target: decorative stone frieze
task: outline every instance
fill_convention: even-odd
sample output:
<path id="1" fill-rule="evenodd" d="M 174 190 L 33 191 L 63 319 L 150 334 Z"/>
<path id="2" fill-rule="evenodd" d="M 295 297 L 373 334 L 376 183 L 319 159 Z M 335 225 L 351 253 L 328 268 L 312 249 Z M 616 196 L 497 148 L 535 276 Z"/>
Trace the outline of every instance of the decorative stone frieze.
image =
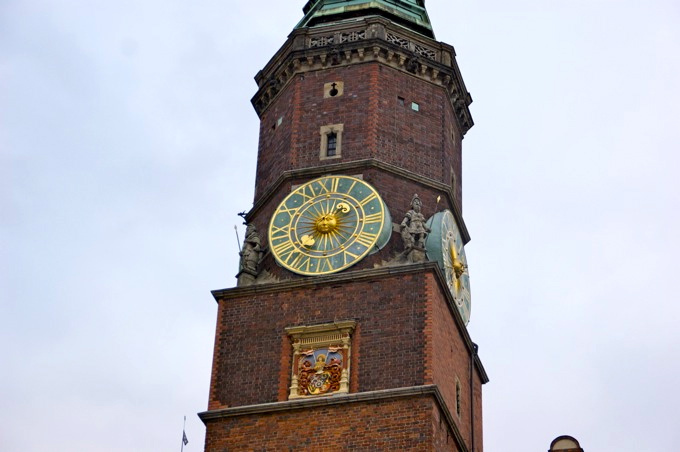
<path id="1" fill-rule="evenodd" d="M 316 31 L 314 27 L 297 29 L 289 37 L 287 42 L 256 77 L 259 89 L 251 102 L 260 117 L 293 76 L 334 66 L 340 67 L 361 62 L 377 61 L 442 87 L 447 91 L 463 135 L 472 127 L 473 121 L 468 107 L 472 100 L 466 89 L 456 62 L 454 48 L 399 26 L 379 17 L 370 17 L 360 20 L 348 21 L 322 27 Z"/>

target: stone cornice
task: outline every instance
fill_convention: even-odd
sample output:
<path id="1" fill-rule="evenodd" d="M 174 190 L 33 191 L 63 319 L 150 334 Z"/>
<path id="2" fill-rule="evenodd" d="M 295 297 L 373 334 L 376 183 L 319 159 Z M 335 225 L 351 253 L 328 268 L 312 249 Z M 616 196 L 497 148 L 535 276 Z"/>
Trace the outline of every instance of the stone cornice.
<path id="1" fill-rule="evenodd" d="M 402 274 L 410 274 L 415 272 L 432 270 L 439 267 L 436 262 L 425 262 L 415 264 L 395 265 L 376 268 L 340 272 L 326 275 L 292 279 L 276 282 L 250 285 L 224 289 L 215 290 L 211 292 L 217 302 L 233 298 L 240 298 L 246 296 L 273 293 L 280 293 L 285 291 L 345 282 L 354 282 L 379 279 Z"/>
<path id="2" fill-rule="evenodd" d="M 391 22 L 379 16 L 371 16 L 314 27 L 295 29 L 286 42 L 263 69 L 255 77 L 259 89 L 251 102 L 260 117 L 295 75 L 327 68 L 372 61 L 377 61 L 441 87 L 447 91 L 459 127 L 463 136 L 474 124 L 468 107 L 473 100 L 467 91 L 455 58 L 455 52 L 452 46 L 428 38 Z"/>
<path id="3" fill-rule="evenodd" d="M 454 436 L 456 442 L 461 451 L 468 452 L 469 450 L 457 425 L 441 394 L 438 386 L 434 385 L 419 386 L 355 393 L 295 400 L 226 408 L 198 413 L 199 418 L 206 424 L 211 421 L 226 418 L 269 413 L 302 409 L 306 409 L 351 403 L 361 403 L 415 397 L 429 396 L 434 398 Z"/>
<path id="4" fill-rule="evenodd" d="M 376 159 L 365 159 L 353 161 L 285 171 L 275 180 L 259 198 L 245 218 L 246 222 L 250 221 L 262 207 L 268 203 L 270 199 L 278 193 L 282 185 L 289 179 L 308 178 L 320 177 L 324 175 L 375 168 L 417 183 L 443 192 L 448 200 L 458 224 L 464 243 L 470 242 L 470 236 L 462 216 L 461 210 L 457 204 L 451 186 L 404 169 L 395 165 L 383 162 Z"/>
<path id="5" fill-rule="evenodd" d="M 278 282 L 237 287 L 212 291 L 212 295 L 218 303 L 230 299 L 269 293 L 279 293 L 292 290 L 332 284 L 380 279 L 402 274 L 411 274 L 419 272 L 433 272 L 442 292 L 446 298 L 449 309 L 461 334 L 469 352 L 474 358 L 475 365 L 483 385 L 490 380 L 477 353 L 476 346 L 472 341 L 466 326 L 456 305 L 453 296 L 448 288 L 444 275 L 436 262 L 425 262 L 416 264 L 396 265 L 390 265 L 378 268 L 342 272 L 328 275 L 323 275 L 306 278 L 294 279 Z"/>

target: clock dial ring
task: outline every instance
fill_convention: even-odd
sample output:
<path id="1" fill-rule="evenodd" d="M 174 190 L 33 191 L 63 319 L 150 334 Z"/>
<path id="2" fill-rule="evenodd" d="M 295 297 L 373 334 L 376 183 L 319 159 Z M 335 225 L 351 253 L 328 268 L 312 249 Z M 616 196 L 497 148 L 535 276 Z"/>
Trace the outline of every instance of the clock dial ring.
<path id="1" fill-rule="evenodd" d="M 272 217 L 269 230 L 269 240 L 270 248 L 278 264 L 289 270 L 302 275 L 314 275 L 334 273 L 350 267 L 367 255 L 384 246 L 391 232 L 391 220 L 388 210 L 376 190 L 363 180 L 349 176 L 326 176 L 308 182 L 294 189 L 280 204 Z"/>

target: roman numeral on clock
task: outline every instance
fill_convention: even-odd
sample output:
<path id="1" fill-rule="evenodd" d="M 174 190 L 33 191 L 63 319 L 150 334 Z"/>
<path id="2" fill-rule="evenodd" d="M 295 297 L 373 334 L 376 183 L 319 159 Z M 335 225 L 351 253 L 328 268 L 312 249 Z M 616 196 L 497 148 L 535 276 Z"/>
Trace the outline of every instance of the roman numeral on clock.
<path id="1" fill-rule="evenodd" d="M 285 241 L 281 243 L 273 246 L 272 249 L 275 254 L 279 256 L 280 259 L 284 259 L 288 257 L 288 256 L 295 248 L 294 244 L 290 241 Z"/>
<path id="2" fill-rule="evenodd" d="M 378 236 L 377 234 L 371 233 L 363 232 L 359 234 L 360 235 L 356 238 L 355 242 L 369 248 L 373 246 Z"/>

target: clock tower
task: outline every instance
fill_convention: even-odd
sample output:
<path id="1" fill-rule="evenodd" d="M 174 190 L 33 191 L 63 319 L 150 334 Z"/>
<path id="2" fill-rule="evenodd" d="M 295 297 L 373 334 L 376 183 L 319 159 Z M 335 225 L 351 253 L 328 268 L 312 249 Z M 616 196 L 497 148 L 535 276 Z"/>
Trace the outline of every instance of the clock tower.
<path id="1" fill-rule="evenodd" d="M 236 287 L 214 291 L 218 312 L 208 411 L 199 414 L 206 426 L 206 451 L 243 450 L 434 450 L 482 452 L 481 386 L 489 380 L 466 327 L 471 313 L 468 269 L 463 245 L 470 239 L 462 217 L 461 139 L 473 124 L 468 107 L 471 102 L 450 45 L 436 41 L 423 0 L 309 0 L 303 8 L 304 16 L 279 50 L 256 76 L 258 89 L 252 101 L 261 123 L 253 208 L 244 216 L 247 224 Z"/>

